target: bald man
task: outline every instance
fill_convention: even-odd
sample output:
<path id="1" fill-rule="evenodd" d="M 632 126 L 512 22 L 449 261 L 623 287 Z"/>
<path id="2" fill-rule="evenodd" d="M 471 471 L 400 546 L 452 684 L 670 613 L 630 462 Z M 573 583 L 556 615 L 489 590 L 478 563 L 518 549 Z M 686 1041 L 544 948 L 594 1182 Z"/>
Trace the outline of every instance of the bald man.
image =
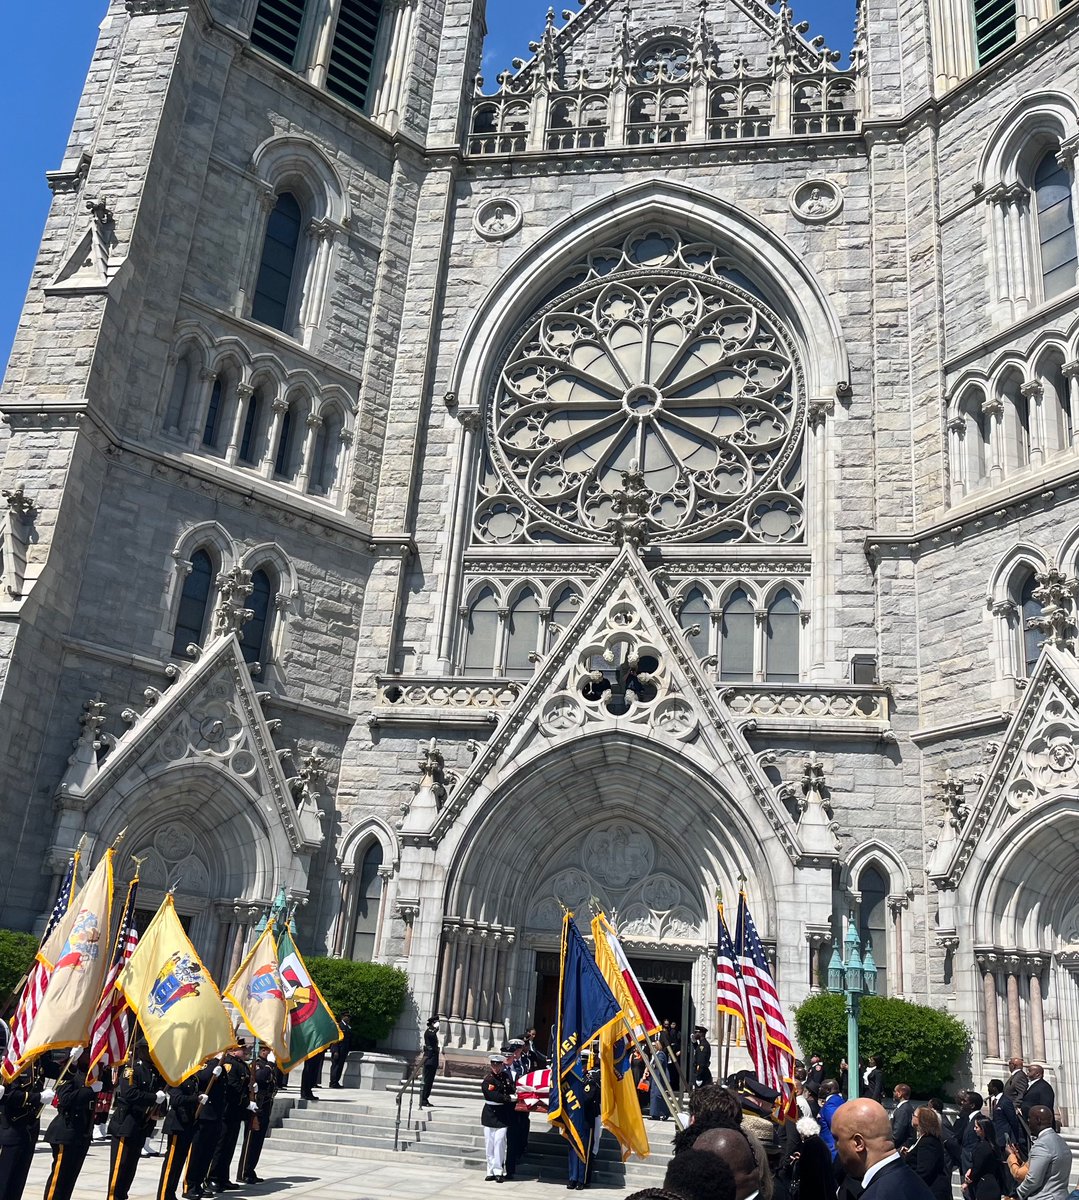
<path id="1" fill-rule="evenodd" d="M 1034 1106 L 1029 1110 L 1028 1121 L 1032 1140 L 1029 1159 L 1026 1164 L 1019 1164 L 1014 1146 L 1009 1146 L 1007 1164 L 1013 1176 L 1020 1183 L 1015 1194 L 1023 1200 L 1067 1200 L 1072 1162 L 1072 1153 L 1066 1142 L 1054 1129 L 1054 1112 L 1045 1106 Z"/>
<path id="2" fill-rule="evenodd" d="M 889 1116 L 881 1104 L 869 1099 L 849 1101 L 836 1110 L 831 1123 L 838 1157 L 848 1177 L 862 1182 L 864 1200 L 933 1200 L 931 1191 L 902 1158 L 895 1148 Z"/>
<path id="3" fill-rule="evenodd" d="M 735 1190 L 735 1200 L 769 1200 L 772 1194 L 770 1173 L 762 1151 L 753 1144 L 745 1133 L 739 1128 L 715 1127 L 706 1130 L 696 1138 L 692 1149 L 682 1153 L 691 1154 L 699 1150 L 716 1154 L 726 1162 L 734 1178 Z"/>

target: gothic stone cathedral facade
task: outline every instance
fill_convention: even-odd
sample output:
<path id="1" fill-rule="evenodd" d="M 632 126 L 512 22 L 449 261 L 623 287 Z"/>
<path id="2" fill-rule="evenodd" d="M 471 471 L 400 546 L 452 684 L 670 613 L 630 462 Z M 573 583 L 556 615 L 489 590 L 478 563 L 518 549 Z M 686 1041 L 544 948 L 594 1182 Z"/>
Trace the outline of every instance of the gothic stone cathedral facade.
<path id="1" fill-rule="evenodd" d="M 1073 655 L 1079 543 L 1079 293 L 1076 266 L 1079 7 L 1050 0 L 860 0 L 850 69 L 788 10 L 752 0 L 592 0 L 538 29 L 532 58 L 480 81 L 484 0 L 110 0 L 65 158 L 49 176 L 53 202 L 3 390 L 0 634 L 0 923 L 38 928 L 79 836 L 98 851 L 126 828 L 149 910 L 178 879 L 178 907 L 215 972 L 226 975 L 278 887 L 295 897 L 307 949 L 402 965 L 413 998 L 389 1045 L 411 1050 L 423 1017 L 438 1011 L 451 1055 L 472 1056 L 528 1022 L 547 1027 L 561 907 L 604 903 L 670 1015 L 710 1020 L 716 888 L 733 897 L 741 874 L 788 1003 L 812 989 L 849 912 L 872 943 L 884 991 L 953 1010 L 973 1028 L 973 1078 L 983 1080 L 1013 1051 L 1046 1063 L 1066 1111 L 1079 1105 L 1079 667 Z"/>

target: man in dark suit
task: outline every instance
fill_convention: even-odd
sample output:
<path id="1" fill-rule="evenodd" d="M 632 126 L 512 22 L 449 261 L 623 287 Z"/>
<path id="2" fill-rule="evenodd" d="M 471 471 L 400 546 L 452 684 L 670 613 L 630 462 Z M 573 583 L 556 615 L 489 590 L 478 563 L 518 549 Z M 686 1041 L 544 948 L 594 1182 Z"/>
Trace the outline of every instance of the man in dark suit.
<path id="1" fill-rule="evenodd" d="M 1019 1056 L 1014 1056 L 1008 1060 L 1009 1078 L 1004 1082 L 1003 1094 L 1012 1099 L 1016 1106 L 1020 1105 L 1029 1086 L 1029 1081 L 1024 1069 L 1023 1058 Z"/>
<path id="2" fill-rule="evenodd" d="M 1051 1111 L 1055 1111 L 1055 1093 L 1053 1088 L 1044 1078 L 1043 1068 L 1039 1065 L 1032 1065 L 1027 1068 L 1027 1075 L 1029 1079 L 1029 1085 L 1022 1101 L 1022 1110 L 1026 1115 L 1033 1107 L 1040 1106 L 1046 1107 Z"/>
<path id="3" fill-rule="evenodd" d="M 932 1200 L 932 1192 L 898 1153 L 892 1140 L 889 1116 L 880 1104 L 870 1099 L 848 1101 L 836 1111 L 832 1124 L 838 1157 L 847 1177 L 862 1182 L 864 1200 Z"/>
<path id="4" fill-rule="evenodd" d="M 819 1091 L 820 1086 L 825 1077 L 825 1067 L 820 1055 L 812 1054 L 809 1059 L 809 1064 L 806 1071 L 806 1089 L 812 1089 L 815 1093 Z"/>
<path id="5" fill-rule="evenodd" d="M 349 1012 L 343 1012 L 339 1019 L 339 1027 L 342 1033 L 341 1039 L 330 1048 L 330 1077 L 329 1088 L 334 1089 L 342 1089 L 341 1077 L 347 1063 L 348 1056 L 351 1051 L 353 1038 Z"/>
<path id="6" fill-rule="evenodd" d="M 911 1087 L 906 1084 L 897 1084 L 893 1091 L 895 1106 L 891 1115 L 891 1128 L 894 1145 L 899 1150 L 910 1147 L 916 1139 L 913 1123 L 914 1106 L 911 1101 Z"/>

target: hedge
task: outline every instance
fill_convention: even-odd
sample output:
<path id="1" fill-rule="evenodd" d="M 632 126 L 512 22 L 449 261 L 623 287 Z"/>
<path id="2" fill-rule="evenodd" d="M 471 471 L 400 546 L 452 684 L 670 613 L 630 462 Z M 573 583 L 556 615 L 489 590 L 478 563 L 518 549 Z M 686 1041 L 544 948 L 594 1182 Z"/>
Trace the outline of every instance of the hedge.
<path id="1" fill-rule="evenodd" d="M 313 957 L 306 960 L 310 973 L 333 1012 L 338 1016 L 345 1012 L 350 1014 L 354 1042 L 357 1048 L 370 1047 L 387 1036 L 405 1006 L 409 977 L 400 969 L 380 964 L 331 958 Z"/>
<path id="2" fill-rule="evenodd" d="M 888 1089 L 899 1083 L 908 1083 L 916 1097 L 926 1098 L 942 1094 L 961 1060 L 969 1053 L 972 1033 L 964 1023 L 948 1013 L 892 997 L 868 996 L 861 1001 L 859 1050 L 864 1063 L 876 1054 L 881 1056 Z M 806 1054 L 817 1053 L 823 1060 L 828 1074 L 838 1076 L 840 1061 L 847 1057 L 847 1025 L 843 996 L 823 993 L 810 997 L 794 1011 L 799 1042 Z"/>
<path id="3" fill-rule="evenodd" d="M 9 1010 L 12 1006 L 12 992 L 29 971 L 38 948 L 38 939 L 30 934 L 0 929 L 0 1011 Z"/>

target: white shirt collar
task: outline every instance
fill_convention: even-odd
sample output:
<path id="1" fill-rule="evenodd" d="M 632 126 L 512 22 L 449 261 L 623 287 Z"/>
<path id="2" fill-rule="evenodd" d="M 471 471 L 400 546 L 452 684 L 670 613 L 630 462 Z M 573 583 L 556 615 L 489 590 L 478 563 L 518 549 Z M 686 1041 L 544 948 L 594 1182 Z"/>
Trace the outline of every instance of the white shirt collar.
<path id="1" fill-rule="evenodd" d="M 901 1157 L 898 1151 L 894 1151 L 890 1156 L 878 1162 L 866 1172 L 862 1180 L 862 1185 L 863 1191 L 867 1189 L 872 1179 L 884 1168 Z"/>

